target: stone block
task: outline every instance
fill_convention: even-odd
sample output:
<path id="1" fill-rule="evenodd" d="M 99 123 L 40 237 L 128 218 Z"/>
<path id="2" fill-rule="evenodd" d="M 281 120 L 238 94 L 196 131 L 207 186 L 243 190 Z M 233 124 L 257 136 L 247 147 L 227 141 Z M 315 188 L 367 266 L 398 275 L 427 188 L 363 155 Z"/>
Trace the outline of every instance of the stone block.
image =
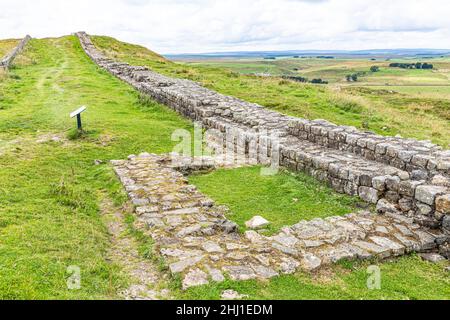
<path id="1" fill-rule="evenodd" d="M 399 185 L 401 180 L 400 179 L 398 176 L 388 176 L 386 179 L 386 185 L 387 189 L 393 191 L 398 192 L 399 190 Z"/>
<path id="2" fill-rule="evenodd" d="M 386 180 L 388 176 L 377 176 L 379 177 L 374 177 L 372 180 L 372 184 L 373 188 L 374 188 L 380 191 L 385 191 L 386 189 Z"/>
<path id="3" fill-rule="evenodd" d="M 450 214 L 450 194 L 446 194 L 444 195 L 438 196 L 436 199 L 436 210 L 445 214 Z"/>
<path id="4" fill-rule="evenodd" d="M 446 191 L 446 187 L 427 185 L 421 185 L 416 188 L 415 199 L 431 206 L 434 206 L 436 197 L 441 194 L 445 193 Z"/>
<path id="5" fill-rule="evenodd" d="M 363 187 L 359 187 L 358 192 L 360 198 L 369 203 L 376 204 L 377 204 L 380 195 L 378 190 L 374 189 L 374 188 L 362 186 Z"/>

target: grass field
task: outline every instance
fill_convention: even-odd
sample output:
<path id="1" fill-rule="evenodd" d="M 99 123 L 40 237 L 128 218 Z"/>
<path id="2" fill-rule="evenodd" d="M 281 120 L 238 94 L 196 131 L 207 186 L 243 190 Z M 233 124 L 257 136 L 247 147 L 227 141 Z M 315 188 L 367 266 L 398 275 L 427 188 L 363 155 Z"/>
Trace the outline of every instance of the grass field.
<path id="1" fill-rule="evenodd" d="M 172 151 L 171 132 L 178 128 L 190 128 L 190 124 L 166 108 L 156 104 L 140 105 L 137 92 L 94 66 L 84 53 L 75 37 L 65 37 L 60 39 L 32 40 L 24 56 L 17 60 L 17 65 L 11 72 L 11 77 L 1 82 L 0 142 L 0 299 L 76 299 L 115 298 L 117 291 L 127 280 L 117 267 L 106 262 L 106 251 L 109 246 L 109 237 L 99 212 L 99 205 L 104 197 L 109 197 L 118 206 L 126 200 L 110 165 L 94 166 L 94 159 L 105 161 L 124 158 L 131 154 L 148 150 L 159 153 Z M 83 115 L 85 127 L 88 133 L 82 140 L 68 140 L 75 125 L 74 120 L 69 118 L 69 113 L 81 105 L 87 105 L 88 111 Z M 66 286 L 67 268 L 73 265 L 81 268 L 82 290 L 69 291 Z M 59 137 L 60 141 L 51 141 L 51 137 Z M 47 138 L 48 142 L 36 143 Z M 28 64 L 31 58 L 35 64 Z"/>
<path id="2" fill-rule="evenodd" d="M 157 153 L 170 152 L 175 143 L 170 140 L 172 131 L 179 128 L 191 129 L 191 124 L 164 106 L 148 101 L 144 102 L 133 89 L 95 66 L 84 53 L 75 37 L 70 36 L 57 39 L 32 40 L 7 76 L 0 81 L 0 299 L 118 299 L 117 292 L 129 283 L 129 276 L 118 266 L 108 260 L 107 253 L 111 240 L 101 213 L 101 204 L 106 200 L 119 208 L 126 201 L 126 197 L 108 162 L 112 159 L 124 159 L 130 154 L 146 151 Z M 383 282 L 381 291 L 366 290 L 366 265 L 346 263 L 313 276 L 301 274 L 286 276 L 266 282 L 225 283 L 197 288 L 183 293 L 176 278 L 167 284 L 176 298 L 218 298 L 222 289 L 234 288 L 253 299 L 261 298 L 316 299 L 383 299 L 449 299 L 449 277 L 443 266 L 424 262 L 412 255 L 391 263 L 381 263 Z M 282 176 L 274 178 L 273 187 L 280 187 L 277 198 L 283 205 L 283 212 L 315 207 L 313 194 L 320 186 L 306 179 Z M 209 176 L 192 177 L 209 192 L 217 187 L 207 181 L 216 174 L 227 176 L 222 186 L 232 191 L 237 177 L 236 173 L 220 171 Z M 259 179 L 250 168 L 247 177 L 254 182 L 253 186 L 243 185 L 241 191 L 253 187 L 262 201 L 270 201 L 274 191 L 265 187 L 266 181 Z M 81 105 L 89 107 L 83 116 L 86 133 L 81 138 L 74 134 L 74 120 L 67 115 Z M 320 211 L 334 206 L 343 212 L 352 209 L 353 203 L 337 196 L 313 209 Z M 144 51 L 143 55 L 161 70 L 168 63 L 167 74 L 185 68 L 167 62 L 157 55 Z M 67 286 L 69 266 L 78 266 L 81 272 L 81 289 L 69 290 Z M 246 197 L 234 195 L 222 201 L 237 209 L 235 216 L 238 221 L 240 213 L 246 211 Z M 291 202 L 297 191 L 290 190 L 298 187 L 306 200 L 297 204 Z M 139 54 L 133 54 L 134 45 L 120 54 L 121 45 L 117 54 L 140 59 Z M 236 80 L 228 71 L 216 70 L 225 77 Z M 317 196 L 327 194 L 327 190 L 323 188 Z M 93 160 L 102 160 L 103 164 L 95 165 Z"/>
<path id="3" fill-rule="evenodd" d="M 375 64 L 386 65 L 388 62 L 376 62 L 363 60 L 349 61 L 345 60 L 337 62 L 329 59 L 281 59 L 273 61 L 250 61 L 248 66 L 243 60 L 221 62 L 217 64 L 207 61 L 190 64 L 167 61 L 142 47 L 125 44 L 107 37 L 93 37 L 94 44 L 110 57 L 136 65 L 146 65 L 158 72 L 171 76 L 195 80 L 216 91 L 241 98 L 290 115 L 312 119 L 325 119 L 338 124 L 355 126 L 365 130 L 370 130 L 383 135 L 399 135 L 425 140 L 430 140 L 445 147 L 450 144 L 450 101 L 439 96 L 411 95 L 394 91 L 388 86 L 382 89 L 372 88 L 372 85 L 384 86 L 386 79 L 403 74 L 403 70 L 392 70 L 384 71 L 363 77 L 356 83 L 342 83 L 343 78 L 350 72 L 369 70 L 370 66 Z M 272 77 L 259 77 L 242 74 L 239 72 L 248 73 L 255 68 L 254 64 L 259 64 L 256 71 L 275 69 L 280 73 L 288 69 L 292 70 L 294 63 L 307 65 L 295 65 L 301 69 L 298 73 L 307 72 L 309 77 L 322 77 L 326 80 L 331 78 L 341 81 L 325 85 L 303 84 Z M 448 73 L 437 74 L 429 70 L 407 70 L 406 74 L 401 76 L 404 82 L 410 84 L 415 81 L 427 81 L 432 84 L 449 82 L 442 77 Z M 443 59 L 437 65 L 442 71 L 450 62 Z M 373 76 L 381 78 L 375 82 L 368 82 Z M 406 80 L 411 76 L 415 80 Z"/>
<path id="4" fill-rule="evenodd" d="M 217 203 L 228 205 L 233 213 L 229 218 L 240 225 L 241 230 L 245 230 L 245 222 L 249 220 L 256 215 L 262 216 L 272 223 L 268 228 L 268 233 L 275 233 L 282 227 L 295 224 L 302 220 L 308 220 L 346 214 L 360 210 L 357 206 L 359 199 L 335 193 L 328 187 L 318 182 L 313 178 L 303 174 L 297 174 L 282 172 L 274 176 L 261 176 L 259 167 L 248 167 L 232 170 L 220 170 L 204 175 L 194 175 L 190 177 L 190 182 L 197 186 L 199 190 L 213 198 Z"/>

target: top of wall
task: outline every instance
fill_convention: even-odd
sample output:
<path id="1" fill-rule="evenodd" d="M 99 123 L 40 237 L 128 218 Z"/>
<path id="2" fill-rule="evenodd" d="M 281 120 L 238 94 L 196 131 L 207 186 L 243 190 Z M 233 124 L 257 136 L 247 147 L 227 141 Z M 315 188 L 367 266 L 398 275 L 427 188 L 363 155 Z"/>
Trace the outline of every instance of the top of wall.
<path id="1" fill-rule="evenodd" d="M 13 50 L 0 60 L 0 66 L 7 68 L 10 66 L 16 57 L 24 48 L 31 39 L 31 36 L 27 35 L 19 43 Z"/>

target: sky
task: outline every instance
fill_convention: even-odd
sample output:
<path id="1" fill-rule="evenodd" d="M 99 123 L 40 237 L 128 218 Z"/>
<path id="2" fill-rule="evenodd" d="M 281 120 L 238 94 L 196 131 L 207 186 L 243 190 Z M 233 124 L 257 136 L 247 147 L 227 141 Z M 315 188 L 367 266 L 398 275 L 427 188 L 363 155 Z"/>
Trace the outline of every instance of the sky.
<path id="1" fill-rule="evenodd" d="M 85 31 L 91 34 L 112 36 L 124 41 L 141 44 L 161 54 L 236 51 L 287 50 L 350 50 L 414 48 L 450 49 L 450 1 L 445 0 L 240 0 L 56 0 L 0 0 L 0 39 L 23 37 L 26 33 L 38 38 L 66 35 L 78 31 Z"/>

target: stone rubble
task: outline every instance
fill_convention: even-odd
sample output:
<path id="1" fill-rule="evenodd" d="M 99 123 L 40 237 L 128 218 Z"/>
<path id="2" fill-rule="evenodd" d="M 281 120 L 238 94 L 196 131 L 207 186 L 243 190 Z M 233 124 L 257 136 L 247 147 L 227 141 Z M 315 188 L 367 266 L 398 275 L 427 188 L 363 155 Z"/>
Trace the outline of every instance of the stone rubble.
<path id="1" fill-rule="evenodd" d="M 249 295 L 242 295 L 237 292 L 233 290 L 226 290 L 222 293 L 221 298 L 223 300 L 241 300 L 249 297 L 247 296 Z"/>
<path id="2" fill-rule="evenodd" d="M 422 228 L 411 219 L 397 213 L 387 212 L 384 216 L 365 212 L 338 217 L 302 221 L 292 226 L 284 227 L 278 234 L 268 237 L 253 231 L 248 231 L 243 234 L 239 233 L 237 225 L 225 217 L 226 208 L 218 206 L 189 183 L 183 173 L 206 169 L 211 169 L 211 159 L 205 157 L 204 168 L 199 160 L 191 169 L 175 165 L 180 161 L 172 161 L 177 155 L 157 155 L 145 153 L 138 156 L 131 155 L 128 160 L 111 161 L 115 170 L 131 200 L 136 206 L 136 227 L 154 240 L 156 249 L 164 258 L 172 274 L 181 274 L 184 289 L 213 282 L 223 282 L 227 276 L 233 280 L 268 279 L 283 274 L 290 274 L 300 270 L 312 272 L 325 265 L 337 262 L 344 259 L 354 259 L 385 258 L 399 256 L 412 251 L 423 252 L 436 249 L 443 236 L 442 232 Z"/>
<path id="3" fill-rule="evenodd" d="M 77 35 L 86 54 L 97 64 L 143 93 L 172 108 L 181 114 L 200 123 L 208 129 L 207 144 L 219 154 L 226 150 L 248 158 L 248 162 L 266 164 L 276 161 L 290 170 L 303 171 L 316 178 L 327 183 L 336 191 L 359 197 L 369 203 L 377 204 L 381 213 L 388 212 L 404 215 L 422 226 L 444 230 L 450 234 L 449 220 L 450 174 L 450 150 L 444 150 L 428 141 L 419 141 L 397 137 L 383 137 L 370 132 L 362 132 L 353 127 L 339 126 L 323 120 L 309 120 L 286 116 L 258 105 L 220 94 L 206 88 L 192 81 L 167 77 L 152 71 L 145 67 L 133 66 L 106 58 L 93 44 L 87 34 L 80 31 Z"/>

